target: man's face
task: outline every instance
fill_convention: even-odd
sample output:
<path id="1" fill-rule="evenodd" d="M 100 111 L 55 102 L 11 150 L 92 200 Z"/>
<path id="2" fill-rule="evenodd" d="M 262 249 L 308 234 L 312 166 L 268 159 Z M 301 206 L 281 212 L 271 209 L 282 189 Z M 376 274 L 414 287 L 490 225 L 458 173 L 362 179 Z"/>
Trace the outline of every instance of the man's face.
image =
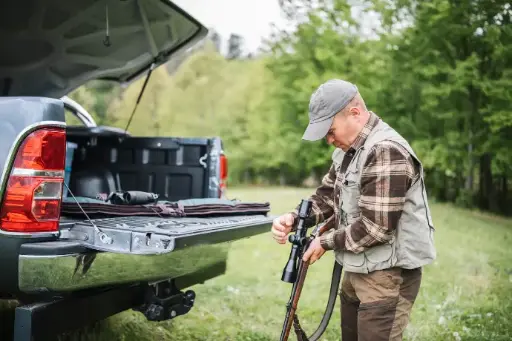
<path id="1" fill-rule="evenodd" d="M 336 115 L 326 136 L 327 143 L 341 149 L 346 152 L 354 141 L 358 134 L 360 130 L 360 117 L 358 108 L 350 108 L 347 112 L 343 112 Z"/>

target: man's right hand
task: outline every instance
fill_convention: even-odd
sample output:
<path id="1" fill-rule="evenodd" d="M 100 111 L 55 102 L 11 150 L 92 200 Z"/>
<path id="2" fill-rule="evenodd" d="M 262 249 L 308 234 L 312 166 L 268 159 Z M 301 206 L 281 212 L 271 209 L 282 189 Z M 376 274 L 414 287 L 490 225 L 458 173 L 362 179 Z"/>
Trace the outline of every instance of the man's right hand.
<path id="1" fill-rule="evenodd" d="M 273 235 L 273 237 L 277 242 L 281 244 L 285 244 L 287 239 L 288 234 L 290 233 L 293 226 L 294 220 L 294 215 L 291 213 L 287 213 L 283 215 L 274 219 L 271 231 Z"/>

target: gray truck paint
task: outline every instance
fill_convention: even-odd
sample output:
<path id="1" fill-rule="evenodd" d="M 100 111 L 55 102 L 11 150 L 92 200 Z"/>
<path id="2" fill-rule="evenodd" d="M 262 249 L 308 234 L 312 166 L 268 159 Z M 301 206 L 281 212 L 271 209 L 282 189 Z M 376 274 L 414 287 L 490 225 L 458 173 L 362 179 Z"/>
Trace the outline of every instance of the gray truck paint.
<path id="1" fill-rule="evenodd" d="M 3 197 L 4 183 L 8 175 L 9 157 L 14 157 L 16 151 L 14 150 L 17 143 L 23 136 L 27 132 L 27 128 L 46 122 L 65 122 L 63 102 L 55 99 L 38 97 L 0 97 L 0 172 L 1 176 L 0 183 L 0 196 Z"/>

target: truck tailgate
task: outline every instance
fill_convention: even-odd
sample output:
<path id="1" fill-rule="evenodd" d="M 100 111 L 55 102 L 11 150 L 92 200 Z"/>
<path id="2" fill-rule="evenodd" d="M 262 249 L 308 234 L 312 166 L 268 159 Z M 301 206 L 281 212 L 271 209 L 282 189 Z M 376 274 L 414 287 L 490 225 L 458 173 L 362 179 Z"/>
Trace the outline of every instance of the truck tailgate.
<path id="1" fill-rule="evenodd" d="M 61 230 L 61 239 L 67 239 L 79 242 L 85 247 L 96 250 L 130 254 L 158 254 L 170 252 L 174 250 L 200 244 L 210 244 L 235 240 L 269 231 L 273 218 L 265 215 L 231 215 L 224 216 L 201 218 L 197 217 L 180 217 L 168 218 L 139 216 L 125 217 L 116 217 L 74 222 L 69 222 L 67 226 Z"/>
<path id="2" fill-rule="evenodd" d="M 263 215 L 230 215 L 224 216 L 199 218 L 193 217 L 178 217 L 168 218 L 136 216 L 132 217 L 120 217 L 86 220 L 66 220 L 61 222 L 61 237 L 56 241 L 52 241 L 23 244 L 20 250 L 18 280 L 20 290 L 29 293 L 53 292 L 62 293 L 85 289 L 129 283 L 158 281 L 172 278 L 182 280 L 184 286 L 202 282 L 225 272 L 230 241 L 252 236 L 269 231 L 274 217 Z M 101 233 L 107 236 L 102 238 Z"/>

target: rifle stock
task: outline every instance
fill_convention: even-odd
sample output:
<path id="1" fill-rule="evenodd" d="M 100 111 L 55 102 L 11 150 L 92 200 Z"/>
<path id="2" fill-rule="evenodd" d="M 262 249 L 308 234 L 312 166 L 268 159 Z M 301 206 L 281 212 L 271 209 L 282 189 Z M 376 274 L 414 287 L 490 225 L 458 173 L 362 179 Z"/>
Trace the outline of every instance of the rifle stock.
<path id="1" fill-rule="evenodd" d="M 292 325 L 293 325 L 298 341 L 314 341 L 318 340 L 325 330 L 330 319 L 335 302 L 341 276 L 342 267 L 335 261 L 329 298 L 324 315 L 320 324 L 316 331 L 308 338 L 302 329 L 296 311 L 309 266 L 309 262 L 302 261 L 302 257 L 309 247 L 314 238 L 324 233 L 329 229 L 328 224 L 317 226 L 308 238 L 305 233 L 307 229 L 304 225 L 305 219 L 309 216 L 312 204 L 310 200 L 302 200 L 299 211 L 299 215 L 297 224 L 297 228 L 294 235 L 289 236 L 289 240 L 292 244 L 289 259 L 283 271 L 282 281 L 288 282 L 293 284 L 289 300 L 281 334 L 280 341 L 287 341 L 289 337 Z"/>

